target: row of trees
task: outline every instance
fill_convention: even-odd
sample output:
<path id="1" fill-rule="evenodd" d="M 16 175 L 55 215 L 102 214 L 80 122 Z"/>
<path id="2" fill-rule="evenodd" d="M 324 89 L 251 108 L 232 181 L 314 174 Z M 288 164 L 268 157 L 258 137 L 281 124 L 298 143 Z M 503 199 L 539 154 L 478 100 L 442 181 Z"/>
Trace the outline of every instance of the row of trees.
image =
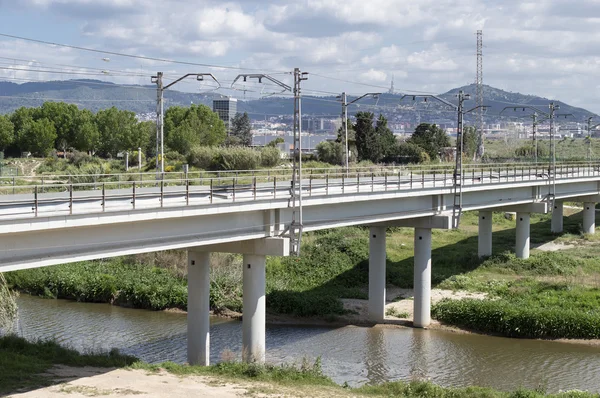
<path id="1" fill-rule="evenodd" d="M 405 163 L 420 163 L 439 158 L 444 152 L 444 148 L 451 147 L 451 140 L 445 131 L 435 124 L 421 123 L 407 141 L 402 142 L 397 140 L 387 125 L 387 120 L 383 115 L 379 115 L 378 119 L 374 121 L 375 115 L 370 112 L 357 112 L 356 117 L 356 123 L 352 124 L 348 119 L 348 143 L 351 161 L 370 161 L 374 163 L 386 162 Z M 345 133 L 340 128 L 336 142 L 322 142 L 317 147 L 317 154 L 320 160 L 334 164 L 343 164 L 345 148 L 343 144 Z M 477 146 L 477 132 L 472 126 L 464 129 L 463 143 L 464 147 L 463 152 L 467 156 L 473 156 Z"/>
<path id="2" fill-rule="evenodd" d="M 76 105 L 57 102 L 45 102 L 40 108 L 19 108 L 11 114 L 0 116 L 0 151 L 6 151 L 9 155 L 18 156 L 23 152 L 29 152 L 38 156 L 46 156 L 53 150 L 63 151 L 72 150 L 94 153 L 103 157 L 114 157 L 121 151 L 134 151 L 140 148 L 149 156 L 155 156 L 156 138 L 156 124 L 152 121 L 139 122 L 133 112 L 112 108 L 100 111 L 95 114 L 85 109 L 79 109 Z M 178 107 L 171 107 L 165 112 L 164 125 L 165 144 L 168 149 L 187 155 L 192 147 L 200 145 L 212 146 L 226 144 L 227 136 L 225 125 L 209 107 L 202 105 L 193 105 L 188 108 Z M 234 135 L 230 139 L 230 144 L 250 146 L 252 137 L 250 122 L 247 114 L 238 114 L 232 123 Z"/>

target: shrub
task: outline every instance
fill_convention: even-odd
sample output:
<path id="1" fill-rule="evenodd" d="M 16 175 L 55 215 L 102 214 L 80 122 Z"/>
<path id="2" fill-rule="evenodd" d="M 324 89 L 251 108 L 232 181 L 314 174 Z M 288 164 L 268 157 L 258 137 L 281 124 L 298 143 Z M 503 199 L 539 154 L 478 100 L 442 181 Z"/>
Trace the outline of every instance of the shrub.
<path id="1" fill-rule="evenodd" d="M 253 170 L 259 167 L 261 159 L 260 153 L 257 151 L 249 148 L 241 147 L 233 147 L 231 148 L 220 148 L 215 157 L 214 163 L 212 168 L 218 170 Z"/>
<path id="2" fill-rule="evenodd" d="M 187 158 L 188 163 L 193 166 L 202 169 L 207 170 L 211 168 L 214 162 L 215 156 L 218 150 L 218 149 L 214 147 L 198 146 L 191 149 L 189 154 Z"/>
<path id="3" fill-rule="evenodd" d="M 260 153 L 261 157 L 261 167 L 274 167 L 278 165 L 281 159 L 280 151 L 274 147 L 266 147 L 261 149 Z"/>
<path id="4" fill-rule="evenodd" d="M 553 338 L 594 339 L 600 338 L 600 314 L 593 312 L 579 311 L 556 307 L 552 308 L 542 308 L 529 305 L 517 305 L 506 300 L 477 300 L 473 299 L 453 300 L 446 299 L 436 304 L 432 309 L 432 316 L 443 322 L 487 333 L 497 333 L 510 337 L 537 338 Z"/>
<path id="5" fill-rule="evenodd" d="M 328 141 L 324 141 L 319 143 L 316 147 L 317 154 L 318 160 L 324 162 L 336 165 L 341 165 L 344 160 L 344 148 L 342 144 L 337 142 Z"/>

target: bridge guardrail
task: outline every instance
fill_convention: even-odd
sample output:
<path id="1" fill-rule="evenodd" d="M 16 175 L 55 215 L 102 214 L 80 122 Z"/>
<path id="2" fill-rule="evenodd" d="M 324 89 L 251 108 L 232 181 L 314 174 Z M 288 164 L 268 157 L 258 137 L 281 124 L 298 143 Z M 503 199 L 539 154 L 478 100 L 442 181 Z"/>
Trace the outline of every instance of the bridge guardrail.
<path id="1" fill-rule="evenodd" d="M 95 203 L 101 207 L 94 211 L 105 212 L 110 202 L 127 200 L 133 209 L 146 204 L 144 200 L 155 200 L 159 203 L 150 203 L 150 207 L 163 207 L 166 200 L 171 205 L 207 204 L 265 199 L 289 198 L 291 193 L 291 178 L 267 175 L 246 175 L 191 178 L 189 173 L 186 178 L 174 178 L 155 180 L 69 183 L 53 180 L 41 185 L 0 186 L 0 211 L 14 207 L 16 212 L 0 213 L 0 216 L 38 215 L 41 207 L 63 205 L 66 209 L 54 209 L 53 212 L 72 214 L 76 205 L 83 203 Z M 313 169 L 302 177 L 302 195 L 309 197 L 381 191 L 398 191 L 418 189 L 453 187 L 453 168 L 402 169 L 396 168 L 394 172 L 378 170 L 347 172 L 342 169 L 320 173 Z M 550 181 L 549 167 L 525 164 L 482 167 L 468 167 L 463 170 L 461 183 L 466 186 L 502 183 L 507 182 Z M 600 176 L 600 164 L 558 164 L 555 170 L 556 180 L 571 178 Z"/>

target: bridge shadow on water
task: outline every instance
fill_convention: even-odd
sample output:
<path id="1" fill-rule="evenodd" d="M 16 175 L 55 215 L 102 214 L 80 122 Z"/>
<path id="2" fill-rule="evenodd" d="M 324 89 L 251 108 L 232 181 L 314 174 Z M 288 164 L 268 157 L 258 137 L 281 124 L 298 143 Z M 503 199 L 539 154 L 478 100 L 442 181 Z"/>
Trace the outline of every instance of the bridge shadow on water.
<path id="1" fill-rule="evenodd" d="M 281 311 L 281 306 L 268 301 L 282 298 L 301 307 L 309 305 L 308 313 L 331 321 L 332 325 L 340 324 L 335 317 L 344 313 L 342 304 L 338 298 L 361 299 L 368 299 L 368 232 L 366 227 L 361 235 L 363 249 L 362 256 L 355 262 L 353 267 L 342 272 L 315 288 L 303 291 L 272 291 L 267 300 L 268 304 L 274 311 L 306 316 L 288 307 Z M 478 258 L 477 218 L 470 215 L 462 227 L 462 231 L 434 231 L 432 239 L 432 288 L 450 277 L 467 273 L 478 268 L 486 260 Z M 412 230 L 404 228 L 395 230 L 388 229 L 386 280 L 388 287 L 413 288 L 414 267 L 413 244 L 413 235 Z M 563 233 L 555 234 L 551 232 L 551 215 L 531 215 L 530 248 L 534 249 L 542 244 L 550 242 L 564 234 L 580 235 L 582 230 L 582 213 L 579 211 L 569 216 L 565 216 Z M 504 219 L 503 213 L 494 213 L 494 225 L 500 225 L 503 229 L 493 232 L 493 257 L 508 252 L 514 253 L 516 234 L 515 222 Z M 460 239 L 465 233 L 471 236 Z M 399 324 L 409 324 L 405 321 L 398 321 Z M 390 260 L 398 257 L 402 259 L 395 261 Z M 324 256 L 323 262 L 330 257 Z M 369 322 L 356 321 L 361 324 Z M 396 234 L 402 235 L 399 239 Z"/>

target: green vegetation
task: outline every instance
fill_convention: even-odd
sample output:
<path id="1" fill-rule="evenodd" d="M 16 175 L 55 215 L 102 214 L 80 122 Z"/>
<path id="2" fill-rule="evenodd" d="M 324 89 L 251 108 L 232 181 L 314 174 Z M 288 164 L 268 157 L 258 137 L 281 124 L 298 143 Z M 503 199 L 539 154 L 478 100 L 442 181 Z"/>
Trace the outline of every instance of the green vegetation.
<path id="1" fill-rule="evenodd" d="M 120 367 L 131 365 L 135 362 L 135 358 L 128 356 L 122 355 L 116 350 L 101 354 L 81 354 L 74 350 L 65 348 L 54 342 L 48 341 L 29 342 L 22 338 L 14 336 L 2 336 L 0 340 L 0 395 L 14 392 L 21 389 L 36 388 L 57 383 L 50 376 L 42 374 L 57 364 L 80 367 L 86 366 L 105 367 Z"/>
<path id="2" fill-rule="evenodd" d="M 0 337 L 0 394 L 9 394 L 43 387 L 64 382 L 46 372 L 54 365 L 108 367 L 126 367 L 130 369 L 142 370 L 152 373 L 163 370 L 182 377 L 193 375 L 210 376 L 229 382 L 250 382 L 248 389 L 278 395 L 302 396 L 361 397 L 398 397 L 483 398 L 505 398 L 570 397 L 576 398 L 598 397 L 598 395 L 577 391 L 546 395 L 543 390 L 530 390 L 520 389 L 511 393 L 477 387 L 455 388 L 445 388 L 426 381 L 398 381 L 352 388 L 337 385 L 322 372 L 320 358 L 312 364 L 306 360 L 297 365 L 260 365 L 252 363 L 224 362 L 208 367 L 181 365 L 170 362 L 156 365 L 141 362 L 132 357 L 119 354 L 116 350 L 101 354 L 82 354 L 49 341 L 28 342 L 21 338 L 13 336 Z"/>
<path id="3" fill-rule="evenodd" d="M 17 314 L 17 307 L 15 299 L 15 295 L 8 287 L 5 280 L 4 275 L 0 272 L 0 329 L 9 325 L 13 322 Z"/>

